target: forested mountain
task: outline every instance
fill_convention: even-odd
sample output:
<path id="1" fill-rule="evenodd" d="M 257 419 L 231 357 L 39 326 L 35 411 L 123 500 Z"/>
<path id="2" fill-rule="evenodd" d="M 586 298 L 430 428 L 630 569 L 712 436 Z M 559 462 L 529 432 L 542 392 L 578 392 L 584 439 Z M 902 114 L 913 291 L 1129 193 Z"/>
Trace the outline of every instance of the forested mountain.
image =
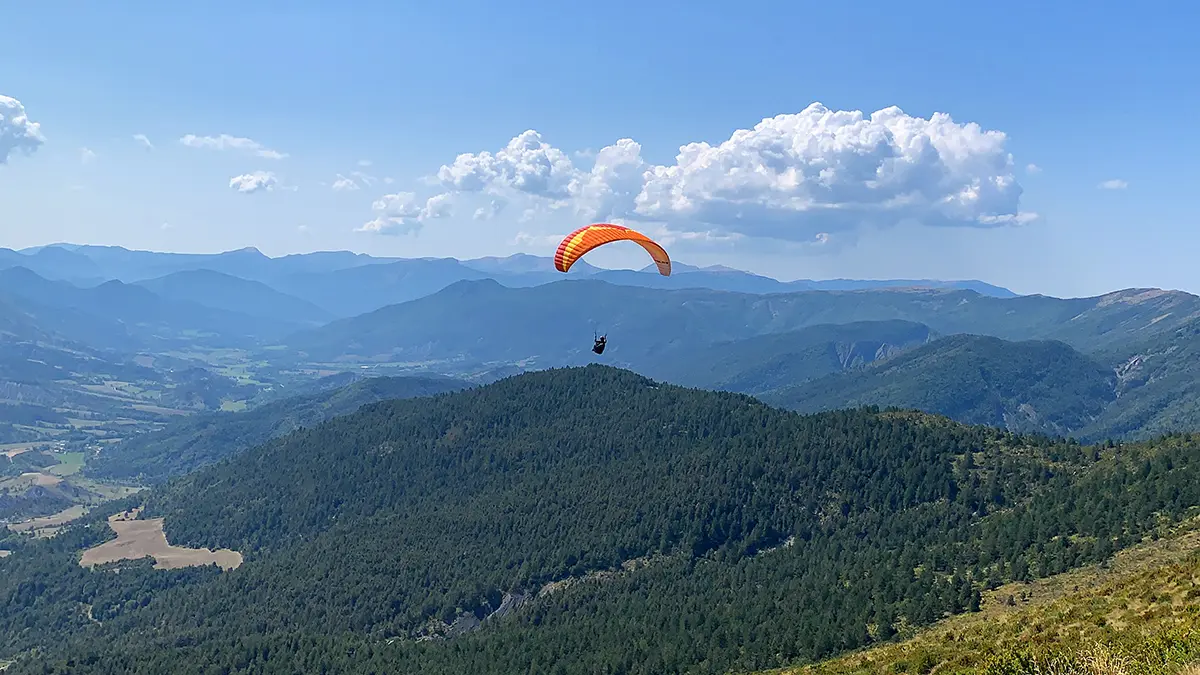
<path id="1" fill-rule="evenodd" d="M 1076 434 L 1093 424 L 1117 398 L 1117 378 L 1113 370 L 1056 341 L 1008 342 L 989 336 L 959 335 L 945 337 L 870 367 L 782 387 L 762 394 L 763 401 L 804 412 L 873 405 L 912 408 L 943 415 L 967 423 L 988 425 L 1023 432 L 1034 432 L 1066 436 Z"/>
<path id="2" fill-rule="evenodd" d="M 214 412 L 198 414 L 172 423 L 159 431 L 137 435 L 107 447 L 88 464 L 85 473 L 96 478 L 158 482 L 172 475 L 182 474 L 303 427 L 312 427 L 327 419 L 352 412 L 365 404 L 382 400 L 426 396 L 465 388 L 465 383 L 446 378 L 394 377 L 379 377 L 367 379 L 332 390 L 270 402 L 245 412 Z"/>
<path id="3" fill-rule="evenodd" d="M 756 394 L 794 385 L 826 375 L 854 369 L 928 342 L 934 335 L 927 325 L 912 322 L 895 320 L 816 325 L 792 331 L 765 334 L 740 340 L 698 345 L 688 351 L 676 351 L 660 360 L 652 360 L 641 370 L 648 375 L 684 385 Z"/>
<path id="4" fill-rule="evenodd" d="M 152 491 L 144 516 L 165 516 L 167 535 L 175 545 L 234 548 L 247 557 L 236 570 L 157 570 L 123 563 L 119 576 L 79 568 L 77 550 L 107 538 L 104 510 L 51 541 L 16 541 L 0 570 L 0 655 L 20 655 L 11 672 L 36 672 L 125 673 L 278 672 L 501 673 L 526 672 L 725 673 L 829 655 L 888 638 L 902 625 L 926 625 L 948 612 L 971 611 L 982 587 L 1054 573 L 1105 557 L 1200 505 L 1200 439 L 1182 436 L 1104 450 L 963 425 L 917 414 L 843 411 L 807 416 L 777 410 L 742 395 L 683 389 L 603 366 L 529 373 L 459 393 L 374 404 L 267 443 Z"/>

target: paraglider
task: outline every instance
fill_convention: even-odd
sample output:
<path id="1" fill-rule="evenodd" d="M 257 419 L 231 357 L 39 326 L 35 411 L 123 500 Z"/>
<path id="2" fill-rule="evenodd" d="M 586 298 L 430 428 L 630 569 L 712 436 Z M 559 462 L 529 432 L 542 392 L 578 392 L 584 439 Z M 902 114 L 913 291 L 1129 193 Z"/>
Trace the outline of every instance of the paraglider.
<path id="1" fill-rule="evenodd" d="M 556 269 L 564 273 L 585 254 L 599 246 L 618 241 L 632 241 L 640 245 L 649 253 L 661 275 L 671 276 L 671 261 L 663 247 L 642 233 L 620 225 L 605 223 L 596 223 L 579 228 L 565 237 L 558 247 L 554 260 Z"/>
<path id="2" fill-rule="evenodd" d="M 590 251 L 600 246 L 618 241 L 631 241 L 640 245 L 651 257 L 661 275 L 671 276 L 671 263 L 670 258 L 662 246 L 645 235 L 625 226 L 607 223 L 595 223 L 580 228 L 566 236 L 558 246 L 554 260 L 555 268 L 561 272 L 567 273 L 572 265 Z M 607 336 L 594 336 L 593 352 L 599 355 L 606 349 Z"/>

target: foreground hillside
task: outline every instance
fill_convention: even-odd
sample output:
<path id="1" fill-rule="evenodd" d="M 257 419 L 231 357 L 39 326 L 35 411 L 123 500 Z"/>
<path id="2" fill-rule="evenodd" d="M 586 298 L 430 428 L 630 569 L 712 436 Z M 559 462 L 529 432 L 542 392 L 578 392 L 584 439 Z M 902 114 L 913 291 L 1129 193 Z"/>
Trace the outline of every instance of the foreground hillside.
<path id="1" fill-rule="evenodd" d="M 961 675 L 1031 675 L 1048 672 L 1081 675 L 1193 675 L 1200 670 L 1200 596 L 1200 522 L 1191 519 L 1165 538 L 1119 553 L 1111 561 L 1029 583 L 1006 584 L 983 594 L 981 613 L 950 618 L 907 639 L 812 665 L 771 671 L 771 675 L 881 675 L 900 672 L 955 673 Z"/>
<path id="2" fill-rule="evenodd" d="M 19 657 L 12 672 L 141 673 L 276 672 L 502 673 L 523 672 L 725 673 L 829 657 L 977 607 L 983 590 L 1006 582 L 1056 574 L 1106 557 L 1200 506 L 1200 441 L 1188 436 L 1102 450 L 962 425 L 918 414 L 847 411 L 804 416 L 771 408 L 745 396 L 680 389 L 607 367 L 530 373 L 459 393 L 375 404 L 251 449 L 149 493 L 142 516 L 163 519 L 171 545 L 237 551 L 245 562 L 228 573 L 210 569 L 156 570 L 145 564 L 119 563 L 120 575 L 80 568 L 79 552 L 113 537 L 104 517 L 134 502 L 95 512 L 51 541 L 9 540 L 0 573 L 0 658 Z"/>

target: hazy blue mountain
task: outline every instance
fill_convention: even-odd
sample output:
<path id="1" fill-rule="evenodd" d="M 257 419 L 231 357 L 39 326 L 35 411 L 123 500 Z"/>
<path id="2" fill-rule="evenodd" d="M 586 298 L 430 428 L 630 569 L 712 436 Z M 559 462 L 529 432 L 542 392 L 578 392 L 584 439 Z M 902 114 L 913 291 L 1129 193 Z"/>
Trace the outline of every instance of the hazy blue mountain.
<path id="1" fill-rule="evenodd" d="M 63 280 L 79 284 L 94 284 L 103 282 L 106 278 L 101 268 L 86 256 L 65 248 L 57 247 L 43 247 L 38 249 L 25 252 L 19 252 L 8 249 L 0 249 L 0 269 L 23 267 L 33 271 L 44 278 L 54 280 Z"/>
<path id="2" fill-rule="evenodd" d="M 261 282 L 249 280 L 210 270 L 189 270 L 135 283 L 169 300 L 193 302 L 212 308 L 271 319 L 298 327 L 322 324 L 333 318 L 331 314 L 307 301 L 278 291 Z"/>
<path id="3" fill-rule="evenodd" d="M 361 265 L 330 272 L 297 273 L 275 280 L 272 285 L 281 291 L 306 300 L 339 317 L 349 317 L 373 311 L 385 306 L 404 302 L 433 294 L 456 282 L 468 279 L 474 280 L 488 278 L 487 274 L 467 267 L 461 262 L 451 259 L 414 259 L 382 264 Z"/>
<path id="4" fill-rule="evenodd" d="M 172 340 L 200 344 L 249 345 L 259 338 L 278 338 L 294 326 L 260 317 L 219 310 L 188 301 L 164 299 L 146 288 L 111 280 L 94 287 L 82 288 L 64 281 L 47 280 L 22 266 L 0 270 L 0 296 L 32 318 L 38 327 L 86 345 L 125 351 L 164 345 Z"/>
<path id="5" fill-rule="evenodd" d="M 33 258 L 32 254 L 63 257 L 83 262 L 59 265 L 72 273 L 66 276 L 56 267 L 42 275 L 92 285 L 108 279 L 135 282 L 186 271 L 209 270 L 260 282 L 313 303 L 343 318 L 432 293 L 458 281 L 490 277 L 510 287 L 526 287 L 562 280 L 565 276 L 554 269 L 552 256 L 521 254 L 470 259 L 377 257 L 345 251 L 324 251 L 271 258 L 252 248 L 213 254 L 181 254 L 131 250 L 120 247 L 59 244 L 9 253 L 8 258 Z M 595 276 L 612 283 L 665 289 L 706 288 L 751 293 L 776 293 L 800 290 L 841 290 L 892 287 L 969 288 L 987 296 L 1012 297 L 1012 291 L 976 281 L 902 280 L 859 281 L 849 280 L 781 282 L 769 277 L 717 265 L 700 268 L 676 260 L 672 277 L 662 277 L 654 270 L 605 270 L 581 261 L 572 267 L 570 278 Z M 350 311 L 321 293 L 321 278 L 332 273 L 331 284 L 360 298 Z M 356 267 L 398 265 L 405 273 L 393 271 L 358 276 L 339 274 Z M 0 252 L 0 266 L 9 264 Z"/>

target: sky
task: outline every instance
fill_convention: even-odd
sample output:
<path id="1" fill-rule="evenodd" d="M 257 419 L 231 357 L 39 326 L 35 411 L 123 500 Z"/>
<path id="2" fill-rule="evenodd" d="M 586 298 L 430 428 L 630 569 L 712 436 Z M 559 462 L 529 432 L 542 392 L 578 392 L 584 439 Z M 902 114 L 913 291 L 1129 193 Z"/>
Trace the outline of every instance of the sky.
<path id="1" fill-rule="evenodd" d="M 253 246 L 270 255 L 343 249 L 393 257 L 551 254 L 564 234 L 591 222 L 619 222 L 656 238 L 682 263 L 736 267 L 779 278 L 978 278 L 1020 292 L 1079 297 L 1133 286 L 1200 291 L 1200 209 L 1195 204 L 1200 136 L 1193 128 L 1200 92 L 1194 84 L 1200 43 L 1192 38 L 1200 7 L 1183 1 L 1127 3 L 800 2 L 386 2 L 92 3 L 78 2 L 6 3 L 0 53 L 0 247 L 19 248 L 63 241 L 181 252 L 215 252 Z M 593 265 L 640 268 L 651 261 L 637 245 L 617 242 L 587 255 Z"/>

